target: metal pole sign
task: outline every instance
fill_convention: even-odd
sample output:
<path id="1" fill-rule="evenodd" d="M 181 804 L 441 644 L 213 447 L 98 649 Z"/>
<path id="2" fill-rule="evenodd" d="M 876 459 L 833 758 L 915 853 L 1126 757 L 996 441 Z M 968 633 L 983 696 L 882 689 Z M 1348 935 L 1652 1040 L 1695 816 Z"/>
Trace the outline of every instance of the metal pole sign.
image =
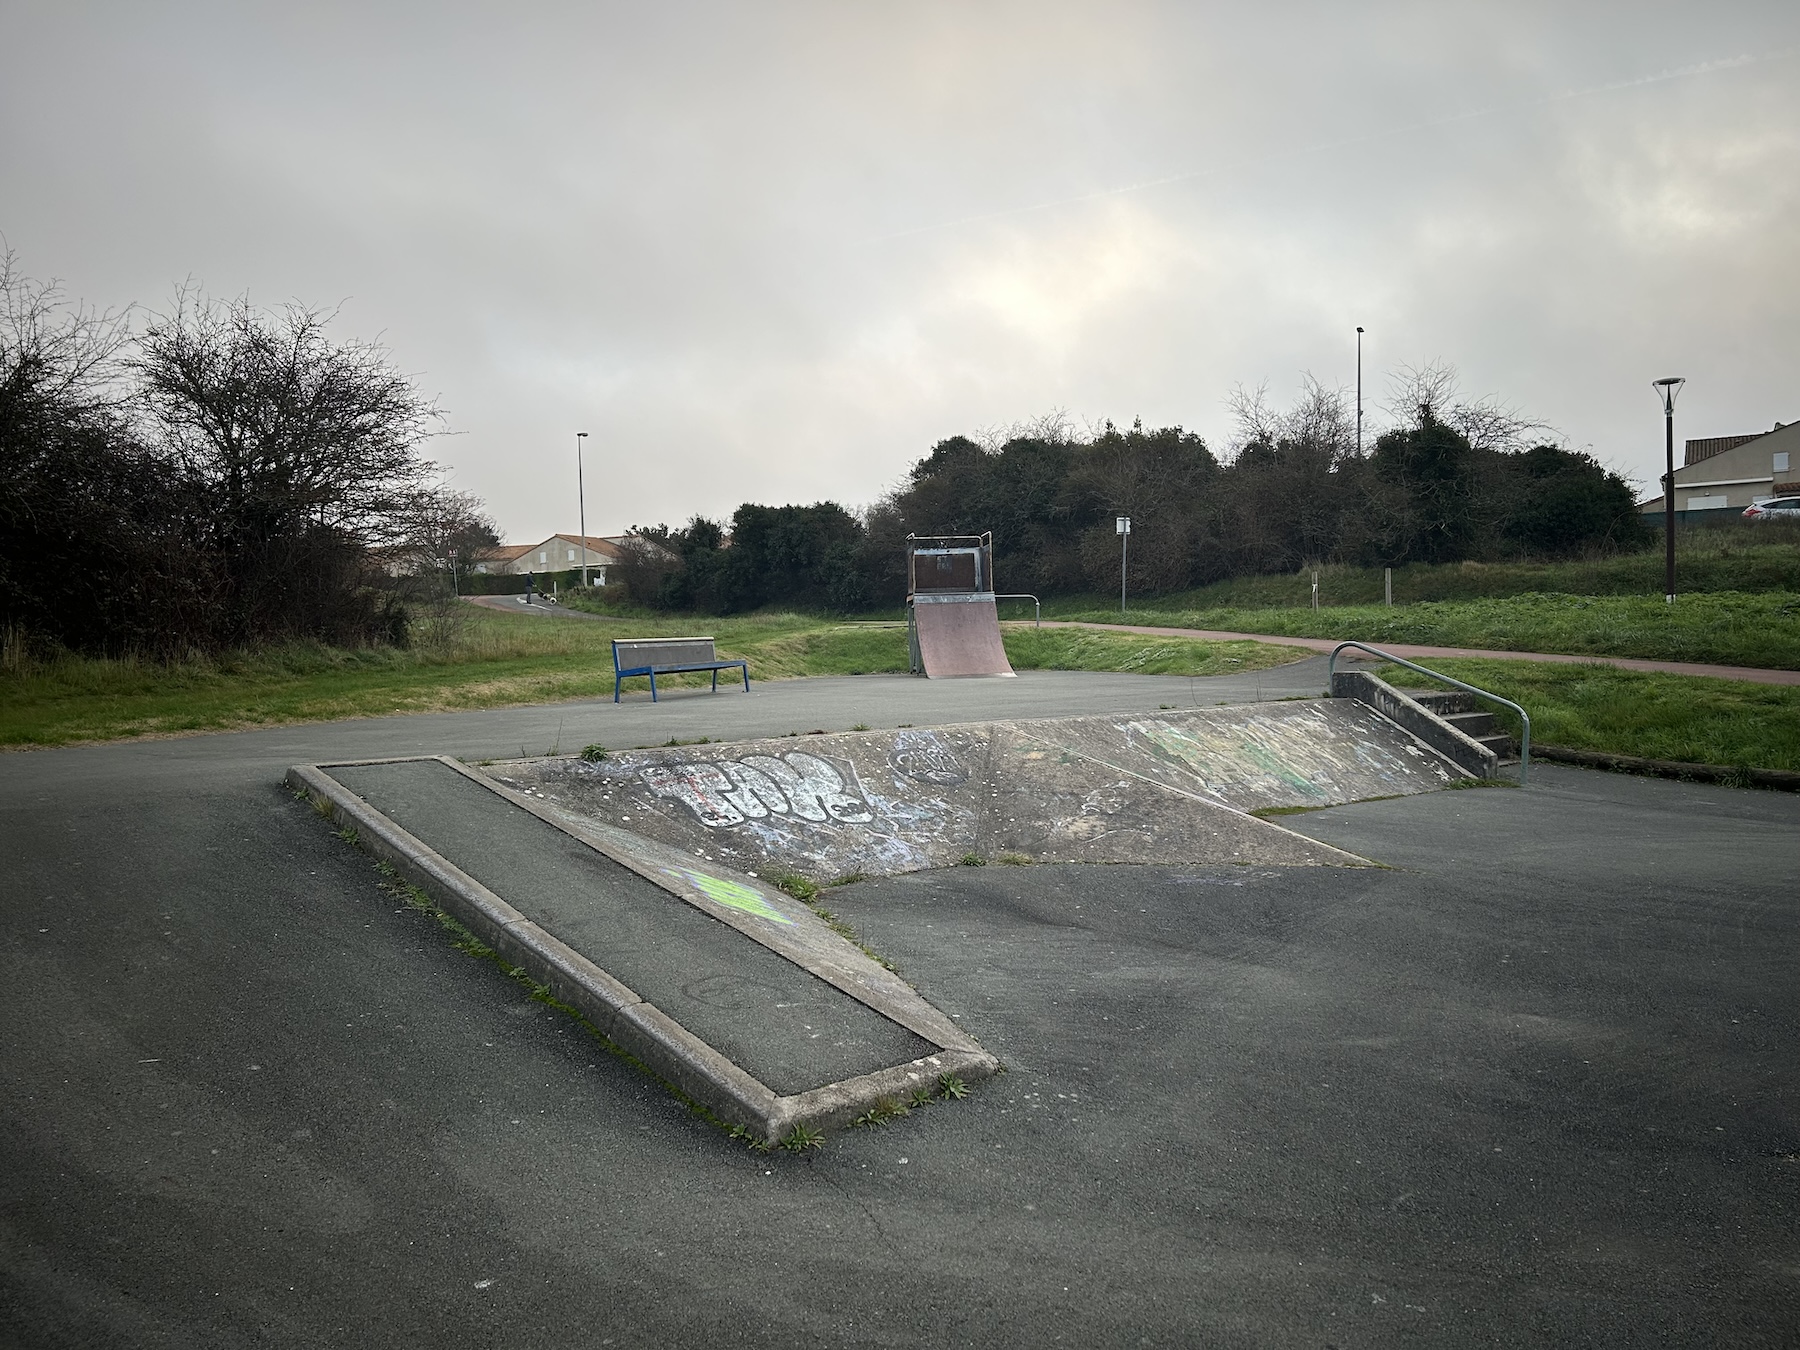
<path id="1" fill-rule="evenodd" d="M 1126 589 L 1128 546 L 1129 536 L 1131 532 L 1131 518 L 1123 515 L 1116 517 L 1116 533 L 1121 539 L 1121 615 L 1126 614 Z"/>

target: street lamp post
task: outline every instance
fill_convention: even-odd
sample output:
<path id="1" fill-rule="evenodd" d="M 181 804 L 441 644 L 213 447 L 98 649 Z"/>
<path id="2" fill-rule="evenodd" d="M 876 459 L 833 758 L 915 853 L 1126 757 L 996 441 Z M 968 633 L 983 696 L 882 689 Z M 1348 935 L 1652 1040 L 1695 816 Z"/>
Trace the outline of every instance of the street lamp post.
<path id="1" fill-rule="evenodd" d="M 1126 614 L 1126 588 L 1128 545 L 1132 519 L 1128 516 L 1122 515 L 1116 518 L 1116 532 L 1121 539 L 1121 617 Z"/>
<path id="2" fill-rule="evenodd" d="M 1663 400 L 1665 419 L 1666 472 L 1663 481 L 1665 505 L 1665 570 L 1666 574 L 1665 595 L 1666 603 L 1673 605 L 1676 593 L 1675 568 L 1675 527 L 1673 439 L 1673 414 L 1676 398 L 1686 381 L 1681 377 L 1668 377 L 1652 382 Z"/>
<path id="3" fill-rule="evenodd" d="M 1362 430 L 1363 410 L 1362 387 L 1362 351 L 1364 328 L 1357 325 L 1357 350 L 1356 373 L 1357 384 L 1356 401 L 1356 450 L 1358 458 L 1361 458 L 1363 439 Z"/>
<path id="4" fill-rule="evenodd" d="M 585 589 L 589 583 L 588 562 L 588 547 L 585 526 L 585 504 L 584 481 L 582 458 L 582 443 L 589 434 L 585 432 L 577 432 L 578 466 L 578 506 L 581 536 L 582 585 Z"/>

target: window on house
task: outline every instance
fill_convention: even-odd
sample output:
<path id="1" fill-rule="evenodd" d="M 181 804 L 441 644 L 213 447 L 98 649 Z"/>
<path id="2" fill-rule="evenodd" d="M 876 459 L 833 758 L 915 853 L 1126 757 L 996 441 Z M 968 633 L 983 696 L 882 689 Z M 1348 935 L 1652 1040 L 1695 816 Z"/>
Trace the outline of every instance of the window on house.
<path id="1" fill-rule="evenodd" d="M 576 552 L 573 548 L 566 550 L 566 561 L 574 561 L 576 557 Z"/>
<path id="2" fill-rule="evenodd" d="M 1773 472 L 1780 473 L 1788 472 L 1790 465 L 1790 452 L 1775 452 L 1773 456 Z"/>
<path id="3" fill-rule="evenodd" d="M 541 563 L 547 563 L 547 550 L 539 550 L 538 561 Z"/>

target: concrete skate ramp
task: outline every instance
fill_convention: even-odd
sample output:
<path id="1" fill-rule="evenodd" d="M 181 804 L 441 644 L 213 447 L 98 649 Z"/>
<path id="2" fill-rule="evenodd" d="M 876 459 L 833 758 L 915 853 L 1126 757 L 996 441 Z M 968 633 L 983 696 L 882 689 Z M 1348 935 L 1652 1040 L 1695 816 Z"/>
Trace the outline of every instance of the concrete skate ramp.
<path id="1" fill-rule="evenodd" d="M 927 677 L 1014 676 L 1003 646 L 998 625 L 996 603 L 992 596 L 915 595 L 912 614 L 919 656 Z"/>
<path id="2" fill-rule="evenodd" d="M 771 886 L 623 831 L 557 822 L 542 808 L 450 760 L 428 759 L 295 767 L 288 779 L 501 954 L 580 1010 L 601 1032 L 721 1116 L 772 1140 L 798 1125 L 843 1124 L 883 1097 L 933 1089 L 941 1072 L 973 1080 L 993 1071 L 994 1061 L 938 1010 L 801 904 Z"/>
<path id="3" fill-rule="evenodd" d="M 1366 861 L 1246 813 L 1260 807 L 1317 806 L 1434 790 L 1462 776 L 1461 771 L 1366 706 L 1351 699 L 1248 705 L 1147 716 L 1032 720 L 623 752 L 595 764 L 565 757 L 494 765 L 489 775 L 578 818 L 604 821 L 765 877 L 794 872 L 821 882 L 852 874 L 886 875 L 1014 854 L 1036 861 L 1191 864 L 1360 865 Z"/>

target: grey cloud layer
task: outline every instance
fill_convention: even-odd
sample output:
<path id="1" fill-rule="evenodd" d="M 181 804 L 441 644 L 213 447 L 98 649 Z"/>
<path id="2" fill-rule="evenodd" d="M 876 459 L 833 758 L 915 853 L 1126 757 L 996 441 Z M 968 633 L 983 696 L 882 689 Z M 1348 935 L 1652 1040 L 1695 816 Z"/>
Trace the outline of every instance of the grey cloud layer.
<path id="1" fill-rule="evenodd" d="M 572 525 L 573 431 L 592 431 L 589 520 L 610 529 L 758 500 L 868 500 L 941 436 L 1065 406 L 1078 416 L 1181 423 L 1225 440 L 1224 395 L 1239 380 L 1285 394 L 1308 369 L 1329 383 L 1351 379 L 1354 325 L 1370 329 L 1370 371 L 1441 356 L 1458 364 L 1471 391 L 1501 393 L 1643 478 L 1661 445 L 1648 379 L 1673 370 L 1694 380 L 1680 410 L 1687 435 L 1748 430 L 1800 416 L 1795 229 L 1800 171 L 1800 22 L 1789 5 L 1647 6 L 1285 6 L 786 6 L 272 7 L 10 6 L 13 60 L 0 94 L 0 227 L 29 270 L 60 275 L 90 300 L 160 302 L 188 274 L 219 292 L 337 302 L 345 332 L 384 334 L 401 363 L 442 394 L 459 432 L 438 453 L 519 538 Z M 1610 88 L 1734 56 L 1749 63 Z"/>

